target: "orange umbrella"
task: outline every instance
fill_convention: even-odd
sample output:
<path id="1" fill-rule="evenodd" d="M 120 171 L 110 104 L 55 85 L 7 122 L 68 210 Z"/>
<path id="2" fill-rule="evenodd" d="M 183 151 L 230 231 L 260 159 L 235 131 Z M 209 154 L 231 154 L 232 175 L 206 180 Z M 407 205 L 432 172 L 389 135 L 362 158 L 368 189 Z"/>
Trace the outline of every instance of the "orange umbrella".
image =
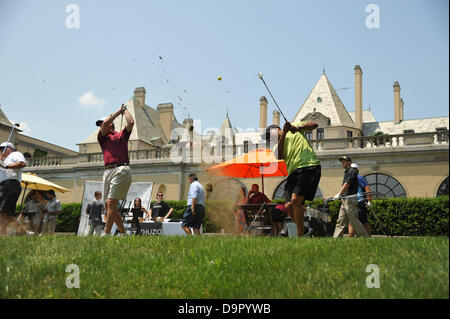
<path id="1" fill-rule="evenodd" d="M 277 159 L 271 150 L 261 148 L 215 165 L 205 170 L 210 174 L 218 176 L 223 176 L 243 178 L 253 178 L 262 177 L 262 191 L 264 194 L 264 176 L 286 176 L 288 175 L 285 161 Z"/>

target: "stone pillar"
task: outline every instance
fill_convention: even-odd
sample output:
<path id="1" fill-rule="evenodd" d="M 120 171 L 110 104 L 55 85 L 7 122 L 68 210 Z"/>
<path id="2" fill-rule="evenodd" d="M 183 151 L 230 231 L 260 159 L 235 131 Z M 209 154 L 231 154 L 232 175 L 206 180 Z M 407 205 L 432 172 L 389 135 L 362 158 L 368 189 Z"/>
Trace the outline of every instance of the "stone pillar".
<path id="1" fill-rule="evenodd" d="M 172 127 L 173 111 L 173 104 L 171 103 L 166 103 L 162 104 L 158 104 L 157 109 L 159 113 L 160 120 L 160 124 L 167 139 L 168 140 L 170 140 L 170 136 Z"/>
<path id="2" fill-rule="evenodd" d="M 279 126 L 280 126 L 280 115 L 279 111 L 275 110 L 273 112 L 273 124 Z"/>
<path id="3" fill-rule="evenodd" d="M 134 90 L 134 95 L 135 101 L 136 99 L 140 106 L 144 106 L 145 104 L 146 91 L 144 87 L 139 87 Z"/>
<path id="4" fill-rule="evenodd" d="M 267 115 L 268 103 L 266 97 L 262 96 L 260 99 L 260 115 L 259 128 L 264 128 L 264 130 L 267 126 Z"/>
<path id="5" fill-rule="evenodd" d="M 394 122 L 395 124 L 399 124 L 400 123 L 402 119 L 401 112 L 401 106 L 400 89 L 401 89 L 398 81 L 395 81 L 393 86 L 394 94 Z"/>

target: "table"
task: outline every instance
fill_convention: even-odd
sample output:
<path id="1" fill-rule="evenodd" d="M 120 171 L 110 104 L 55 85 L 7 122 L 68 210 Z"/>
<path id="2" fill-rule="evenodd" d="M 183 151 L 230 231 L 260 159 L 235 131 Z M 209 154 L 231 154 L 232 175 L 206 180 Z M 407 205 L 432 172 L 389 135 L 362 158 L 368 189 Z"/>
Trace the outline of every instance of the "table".
<path id="1" fill-rule="evenodd" d="M 186 236 L 185 231 L 181 228 L 182 221 L 176 222 L 172 222 L 168 220 L 163 221 L 165 222 L 145 221 L 139 223 L 141 228 L 141 235 L 145 235 L 160 236 L 158 235 L 167 236 Z M 131 235 L 135 234 L 135 230 L 131 228 L 133 227 L 131 223 L 124 223 L 124 227 L 127 234 Z M 115 223 L 111 232 L 113 235 L 117 229 Z M 200 233 L 203 233 L 201 225 Z M 193 231 L 191 228 L 191 232 L 193 235 Z"/>

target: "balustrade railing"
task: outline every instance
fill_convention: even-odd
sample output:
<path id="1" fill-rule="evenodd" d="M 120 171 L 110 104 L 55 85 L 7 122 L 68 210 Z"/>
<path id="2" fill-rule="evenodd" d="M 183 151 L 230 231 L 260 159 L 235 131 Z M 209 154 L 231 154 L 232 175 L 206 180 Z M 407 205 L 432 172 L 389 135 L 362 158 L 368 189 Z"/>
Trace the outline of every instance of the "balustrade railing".
<path id="1" fill-rule="evenodd" d="M 310 141 L 314 149 L 320 154 L 320 151 L 344 149 L 384 149 L 426 145 L 449 145 L 449 132 L 431 132 L 429 133 L 402 134 L 392 135 L 381 135 L 334 139 L 316 140 Z M 103 163 L 103 153 L 90 153 L 88 154 L 80 154 L 77 156 L 66 156 L 47 157 L 31 158 L 28 162 L 28 167 L 47 167 L 64 165 L 69 164 L 80 164 Z M 170 160 L 170 149 L 156 149 L 152 150 L 135 150 L 129 151 L 129 155 L 130 161 L 149 160 Z M 237 145 L 235 151 L 236 156 L 243 154 L 245 148 L 241 145 Z M 246 149 L 251 150 L 251 144 Z M 261 143 L 259 146 L 264 147 Z"/>

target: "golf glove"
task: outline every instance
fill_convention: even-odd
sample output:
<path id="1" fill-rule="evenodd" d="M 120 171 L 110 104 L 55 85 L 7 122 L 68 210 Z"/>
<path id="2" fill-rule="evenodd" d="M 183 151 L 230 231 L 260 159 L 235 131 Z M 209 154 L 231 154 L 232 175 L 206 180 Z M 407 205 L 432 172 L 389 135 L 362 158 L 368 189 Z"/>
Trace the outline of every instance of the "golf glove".
<path id="1" fill-rule="evenodd" d="M 340 199 L 340 194 L 339 193 L 337 194 L 333 197 L 333 201 L 334 200 Z"/>
<path id="2" fill-rule="evenodd" d="M 1 159 L 0 161 L 0 165 L 2 168 L 6 168 L 7 166 Z"/>
<path id="3" fill-rule="evenodd" d="M 371 201 L 368 201 L 366 205 L 368 207 L 370 207 L 372 203 Z"/>

